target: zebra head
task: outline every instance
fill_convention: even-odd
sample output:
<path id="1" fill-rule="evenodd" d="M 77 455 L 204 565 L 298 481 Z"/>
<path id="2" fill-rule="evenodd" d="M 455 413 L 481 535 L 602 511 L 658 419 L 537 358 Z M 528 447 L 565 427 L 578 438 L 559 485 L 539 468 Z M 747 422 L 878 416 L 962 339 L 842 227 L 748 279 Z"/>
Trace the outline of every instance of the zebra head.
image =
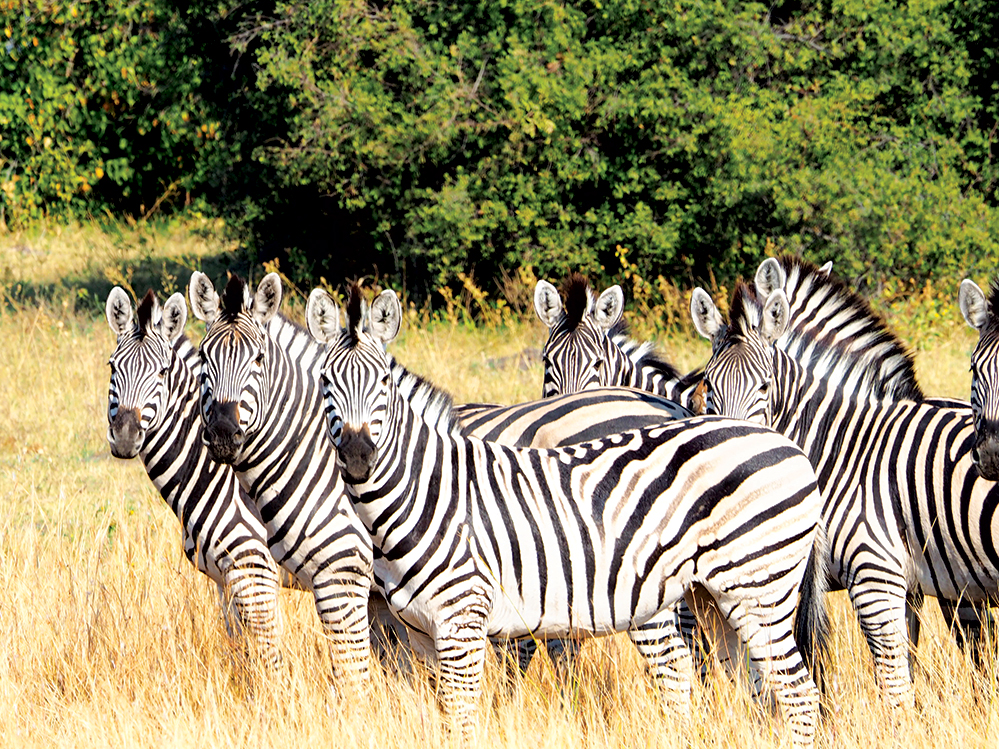
<path id="1" fill-rule="evenodd" d="M 172 364 L 176 361 L 172 345 L 182 333 L 187 319 L 187 307 L 182 294 L 174 293 L 161 308 L 154 292 L 149 290 L 137 308 L 134 321 L 131 301 L 123 289 L 115 286 L 109 294 L 106 305 L 107 320 L 117 339 L 116 347 L 109 359 L 110 372 L 107 437 L 113 456 L 121 458 L 131 458 L 137 456 L 145 441 L 147 432 L 160 424 L 168 398 L 169 378 Z"/>
<path id="2" fill-rule="evenodd" d="M 618 368 L 630 362 L 612 339 L 611 332 L 621 321 L 624 303 L 623 292 L 620 286 L 614 285 L 596 297 L 585 278 L 576 272 L 567 278 L 563 288 L 567 300 L 564 310 L 559 292 L 551 283 L 541 280 L 537 284 L 534 297 L 535 309 L 540 319 L 549 329 L 549 336 L 543 351 L 544 369 L 543 397 L 578 392 L 588 388 L 617 384 L 615 374 Z"/>
<path id="3" fill-rule="evenodd" d="M 266 275 L 252 296 L 244 281 L 236 274 L 230 277 L 221 299 L 205 274 L 196 271 L 190 279 L 189 296 L 194 315 L 206 323 L 206 333 L 199 349 L 202 361 L 201 382 L 201 411 L 204 427 L 203 438 L 212 458 L 218 462 L 232 464 L 239 460 L 248 437 L 254 434 L 263 417 L 262 411 L 269 395 L 269 340 L 265 327 L 278 311 L 282 296 L 281 281 L 275 272 Z"/>
<path id="4" fill-rule="evenodd" d="M 379 453 L 379 447 L 388 436 L 387 432 L 395 391 L 391 361 L 384 348 L 399 332 L 403 309 L 395 292 L 385 289 L 367 309 L 357 284 L 350 286 L 346 307 L 346 327 L 341 327 L 339 307 L 325 290 L 317 288 L 310 293 L 306 314 L 309 332 L 328 348 L 321 378 L 329 433 L 336 447 L 345 477 L 350 484 L 362 483 L 370 477 Z"/>
<path id="5" fill-rule="evenodd" d="M 707 412 L 750 421 L 768 427 L 772 426 L 775 371 L 774 360 L 774 343 L 787 329 L 790 314 L 788 301 L 783 289 L 773 290 L 762 303 L 748 285 L 740 284 L 736 290 L 730 313 L 731 325 L 724 325 L 720 314 L 708 294 L 701 287 L 694 290 L 691 301 L 691 312 L 695 327 L 700 334 L 712 342 L 712 354 L 703 374 L 705 406 Z"/>
<path id="6" fill-rule="evenodd" d="M 959 294 L 959 305 L 966 322 L 979 333 L 979 340 L 971 356 L 971 402 L 976 436 L 972 456 L 982 477 L 991 481 L 999 480 L 999 319 L 994 312 L 999 301 L 999 282 L 993 283 L 989 299 L 971 279 L 965 279 L 961 284 Z"/>

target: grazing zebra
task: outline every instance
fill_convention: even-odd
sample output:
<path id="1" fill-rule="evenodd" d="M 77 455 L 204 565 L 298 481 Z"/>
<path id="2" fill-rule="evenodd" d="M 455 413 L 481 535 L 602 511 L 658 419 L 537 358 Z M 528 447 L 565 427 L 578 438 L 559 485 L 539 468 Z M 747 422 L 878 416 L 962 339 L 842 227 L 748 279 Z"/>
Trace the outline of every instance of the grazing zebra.
<path id="1" fill-rule="evenodd" d="M 682 376 L 673 366 L 660 358 L 654 351 L 651 343 L 639 343 L 628 337 L 623 319 L 624 301 L 622 288 L 615 284 L 596 297 L 585 278 L 574 272 L 566 280 L 563 286 L 566 299 L 564 309 L 559 291 L 549 282 L 540 279 L 535 288 L 534 302 L 536 313 L 549 330 L 549 336 L 543 349 L 544 371 L 543 397 L 581 391 L 588 388 L 614 386 L 631 387 L 654 393 L 689 407 L 700 378 L 699 371 Z"/>
<path id="2" fill-rule="evenodd" d="M 985 604 L 999 592 L 999 560 L 992 531 L 998 521 L 999 489 L 978 477 L 971 456 L 974 439 L 972 413 L 942 400 L 924 400 L 915 378 L 911 356 L 864 301 L 841 282 L 797 257 L 766 262 L 757 275 L 757 292 L 744 284 L 736 288 L 727 327 L 707 294 L 697 288 L 691 301 L 696 329 L 712 341 L 713 353 L 704 371 L 705 397 L 710 411 L 766 424 L 794 440 L 810 457 L 826 502 L 824 517 L 828 554 L 826 565 L 836 585 L 847 589 L 874 658 L 877 679 L 892 704 L 912 704 L 905 611 L 907 600 L 918 602 L 925 593 L 936 596 L 952 625 L 959 616 L 969 629 L 980 631 L 988 619 Z M 975 662 L 983 661 L 979 636 L 969 640 Z M 963 646 L 963 628 L 956 631 Z"/>
<path id="3" fill-rule="evenodd" d="M 196 271 L 190 279 L 189 296 L 193 313 L 207 325 L 201 345 L 201 406 L 205 443 L 214 460 L 230 465 L 255 502 L 268 531 L 271 554 L 314 596 L 317 612 L 328 637 L 335 673 L 357 688 L 368 683 L 370 635 L 379 643 L 388 638 L 377 624 L 404 639 L 406 634 L 391 617 L 377 593 L 370 596 L 372 554 L 371 539 L 346 498 L 335 449 L 326 436 L 319 382 L 323 353 L 304 329 L 278 314 L 282 291 L 277 274 L 267 274 L 253 296 L 240 278 L 233 275 L 220 299 L 208 277 Z"/>
<path id="4" fill-rule="evenodd" d="M 124 458 L 140 457 L 150 479 L 181 523 L 184 552 L 195 567 L 217 583 L 227 629 L 246 629 L 251 635 L 265 664 L 276 667 L 281 661 L 280 643 L 282 624 L 277 598 L 279 583 L 278 569 L 268 550 L 264 526 L 247 496 L 243 493 L 232 471 L 210 460 L 201 438 L 197 351 L 183 334 L 188 311 L 182 294 L 173 294 L 161 308 L 151 289 L 142 300 L 134 316 L 131 301 L 121 287 L 114 287 L 107 298 L 106 317 L 118 341 L 109 359 L 110 373 L 107 437 L 114 457 Z"/>
<path id="5" fill-rule="evenodd" d="M 812 633 L 821 617 L 822 551 L 813 552 L 821 506 L 813 472 L 805 456 L 784 437 L 748 423 L 709 417 L 678 421 L 558 449 L 515 448 L 464 436 L 447 395 L 393 361 L 384 348 L 398 333 L 403 312 L 394 291 L 382 292 L 366 314 L 357 285 L 351 287 L 346 307 L 347 327 L 341 328 L 337 305 L 322 289 L 312 291 L 306 313 L 310 332 L 328 345 L 322 380 L 330 436 L 338 447 L 349 494 L 378 551 L 374 574 L 392 609 L 419 635 L 412 638 L 437 659 L 444 712 L 472 739 L 487 635 L 555 637 L 610 634 L 644 622 L 691 590 L 713 601 L 740 638 L 777 698 L 797 744 L 813 744 L 819 695 L 794 641 L 792 621 L 801 582 L 806 578 L 798 630 Z M 676 667 L 686 647 L 675 642 L 676 660 L 658 673 L 674 697 L 689 708 L 689 676 Z"/>
<path id="6" fill-rule="evenodd" d="M 965 278 L 960 286 L 959 297 L 959 306 L 966 322 L 979 333 L 979 339 L 971 357 L 971 395 L 970 404 L 973 414 L 975 433 L 975 443 L 972 450 L 972 457 L 981 476 L 990 481 L 999 481 L 999 387 L 999 322 L 995 311 L 999 302 L 999 282 L 993 282 L 989 299 L 973 281 Z"/>

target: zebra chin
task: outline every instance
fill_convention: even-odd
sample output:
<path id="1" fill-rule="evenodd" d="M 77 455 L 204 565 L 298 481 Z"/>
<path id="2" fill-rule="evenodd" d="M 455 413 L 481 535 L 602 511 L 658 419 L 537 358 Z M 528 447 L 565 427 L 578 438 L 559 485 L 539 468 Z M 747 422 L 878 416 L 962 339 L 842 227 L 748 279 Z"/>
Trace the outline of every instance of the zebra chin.
<path id="1" fill-rule="evenodd" d="M 238 444 L 232 439 L 217 438 L 211 439 L 206 432 L 203 436 L 203 443 L 207 449 L 209 456 L 214 462 L 222 464 L 234 464 L 239 460 L 242 449 L 242 439 Z"/>

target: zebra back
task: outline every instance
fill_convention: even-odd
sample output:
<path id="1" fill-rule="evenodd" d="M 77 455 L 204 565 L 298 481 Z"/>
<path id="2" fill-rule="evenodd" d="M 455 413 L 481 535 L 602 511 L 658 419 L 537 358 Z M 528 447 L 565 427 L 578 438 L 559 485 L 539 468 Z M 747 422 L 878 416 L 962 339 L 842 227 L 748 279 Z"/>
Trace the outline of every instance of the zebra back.
<path id="1" fill-rule="evenodd" d="M 979 333 L 978 341 L 971 355 L 971 385 L 970 404 L 974 418 L 975 440 L 972 455 L 981 476 L 991 481 L 999 481 L 999 319 L 995 313 L 999 302 L 999 280 L 993 281 L 989 298 L 971 279 L 964 279 L 960 287 L 959 304 L 962 314 L 969 325 Z"/>

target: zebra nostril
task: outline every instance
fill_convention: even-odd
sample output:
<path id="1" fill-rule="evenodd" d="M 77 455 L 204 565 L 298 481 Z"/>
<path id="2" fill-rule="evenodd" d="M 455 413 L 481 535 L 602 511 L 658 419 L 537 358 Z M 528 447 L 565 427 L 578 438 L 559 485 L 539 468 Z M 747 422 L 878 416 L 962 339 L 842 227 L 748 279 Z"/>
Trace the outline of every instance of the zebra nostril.
<path id="1" fill-rule="evenodd" d="M 237 430 L 232 437 L 232 441 L 235 446 L 241 447 L 244 441 L 244 432 L 241 430 Z"/>

